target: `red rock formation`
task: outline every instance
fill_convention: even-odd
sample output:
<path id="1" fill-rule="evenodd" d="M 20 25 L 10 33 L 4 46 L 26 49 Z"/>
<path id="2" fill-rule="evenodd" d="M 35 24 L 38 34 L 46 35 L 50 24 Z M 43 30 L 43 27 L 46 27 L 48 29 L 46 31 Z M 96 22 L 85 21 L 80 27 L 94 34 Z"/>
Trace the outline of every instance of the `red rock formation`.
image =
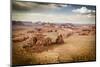
<path id="1" fill-rule="evenodd" d="M 56 43 L 59 44 L 63 44 L 64 42 L 62 35 L 59 35 L 56 40 Z"/>

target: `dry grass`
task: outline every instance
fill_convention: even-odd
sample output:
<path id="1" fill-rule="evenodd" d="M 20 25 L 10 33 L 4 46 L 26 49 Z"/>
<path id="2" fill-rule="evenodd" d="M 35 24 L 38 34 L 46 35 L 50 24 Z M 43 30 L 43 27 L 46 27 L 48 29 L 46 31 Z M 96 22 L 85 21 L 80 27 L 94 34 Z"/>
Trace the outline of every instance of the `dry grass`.
<path id="1" fill-rule="evenodd" d="M 23 48 L 23 46 L 27 44 L 28 42 L 32 42 L 30 41 L 33 36 L 34 36 L 33 32 L 34 33 L 33 31 L 28 33 L 26 32 L 29 30 L 23 30 L 19 31 L 19 30 L 17 31 L 13 31 L 13 35 L 14 35 L 13 39 L 16 40 L 17 40 L 17 42 L 13 41 L 13 46 L 12 50 L 13 54 L 11 55 L 13 55 L 12 60 L 13 60 L 13 64 L 18 64 L 18 65 L 22 64 L 20 65 L 25 64 L 43 64 L 54 63 L 67 62 L 71 62 L 86 61 L 92 61 L 96 60 L 96 54 L 95 51 L 96 53 L 95 49 L 96 51 L 95 39 L 95 35 L 72 35 L 68 37 L 64 37 L 64 44 L 56 44 L 54 43 L 54 44 L 47 46 L 32 46 L 27 48 Z M 57 37 L 56 36 L 60 33 L 55 32 L 49 33 L 51 32 L 46 32 L 42 34 L 50 37 L 51 37 L 53 43 L 54 42 L 55 42 L 55 41 Z M 26 34 L 28 35 L 28 39 L 27 36 L 23 36 Z"/>

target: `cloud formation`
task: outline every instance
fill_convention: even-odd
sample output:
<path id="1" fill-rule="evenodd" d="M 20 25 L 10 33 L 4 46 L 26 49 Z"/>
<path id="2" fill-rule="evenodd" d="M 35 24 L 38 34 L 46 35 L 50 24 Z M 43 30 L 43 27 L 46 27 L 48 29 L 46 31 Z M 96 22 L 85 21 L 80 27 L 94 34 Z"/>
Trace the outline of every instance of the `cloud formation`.
<path id="1" fill-rule="evenodd" d="M 13 2 L 12 19 L 15 20 L 30 21 L 34 22 L 39 21 L 49 22 L 53 23 L 51 22 L 58 23 L 62 22 L 67 23 L 67 22 L 76 23 L 93 24 L 95 23 L 95 12 L 96 14 L 95 10 L 95 6 L 81 5 L 75 5 L 69 4 L 65 5 L 67 4 L 54 3 L 50 3 L 34 2 L 29 2 L 15 1 L 17 2 Z"/>
<path id="2" fill-rule="evenodd" d="M 13 9 L 16 10 L 21 11 L 19 10 L 23 11 L 28 10 L 29 11 L 33 10 L 31 11 L 43 11 L 41 10 L 45 11 L 46 10 L 59 9 L 62 7 L 66 7 L 68 6 L 64 4 L 60 4 L 48 3 L 39 3 L 33 2 L 35 3 L 31 2 L 13 2 Z"/>
<path id="3" fill-rule="evenodd" d="M 95 13 L 95 10 L 91 10 L 86 7 L 82 7 L 77 9 L 72 10 L 72 12 L 83 14 Z"/>

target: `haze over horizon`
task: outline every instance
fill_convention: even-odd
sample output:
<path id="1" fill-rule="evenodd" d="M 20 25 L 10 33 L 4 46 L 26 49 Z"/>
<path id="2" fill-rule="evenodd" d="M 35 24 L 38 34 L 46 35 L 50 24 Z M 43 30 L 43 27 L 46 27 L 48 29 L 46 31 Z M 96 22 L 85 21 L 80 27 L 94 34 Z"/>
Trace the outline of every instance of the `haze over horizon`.
<path id="1" fill-rule="evenodd" d="M 96 7 L 94 6 L 84 5 L 80 5 L 64 4 L 48 3 L 44 3 L 36 2 L 38 3 L 34 2 L 13 2 L 12 16 L 12 20 L 25 21 L 30 21 L 35 22 L 39 21 L 53 23 L 65 23 L 69 22 L 67 23 L 80 24 L 95 24 Z"/>

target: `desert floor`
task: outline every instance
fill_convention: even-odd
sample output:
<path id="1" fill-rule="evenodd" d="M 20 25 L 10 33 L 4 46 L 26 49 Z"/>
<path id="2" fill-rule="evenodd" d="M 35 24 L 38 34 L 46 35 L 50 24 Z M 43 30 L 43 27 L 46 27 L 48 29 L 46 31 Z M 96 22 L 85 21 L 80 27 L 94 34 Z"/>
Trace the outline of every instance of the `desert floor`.
<path id="1" fill-rule="evenodd" d="M 73 35 L 67 38 L 64 38 L 65 43 L 63 44 L 56 44 L 46 47 L 45 47 L 42 49 L 46 49 L 41 52 L 34 52 L 33 50 L 33 52 L 22 48 L 22 45 L 25 44 L 21 42 L 17 43 L 13 43 L 12 48 L 13 46 L 12 53 L 13 53 L 12 56 L 13 64 L 17 65 L 30 64 L 45 64 L 54 63 L 69 62 L 73 62 L 88 61 L 94 61 L 96 59 L 96 55 L 95 50 L 96 50 L 95 39 L 95 35 L 81 36 L 77 35 Z"/>

